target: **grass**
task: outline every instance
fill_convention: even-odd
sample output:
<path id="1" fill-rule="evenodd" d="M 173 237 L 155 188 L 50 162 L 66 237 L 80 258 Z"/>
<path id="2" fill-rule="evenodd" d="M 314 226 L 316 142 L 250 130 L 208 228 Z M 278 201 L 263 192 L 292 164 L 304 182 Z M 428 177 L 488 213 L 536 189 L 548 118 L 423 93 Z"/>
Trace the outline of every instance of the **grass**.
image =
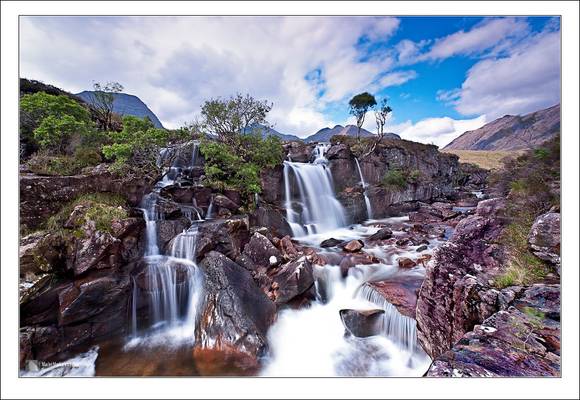
<path id="1" fill-rule="evenodd" d="M 122 196 L 108 193 L 91 193 L 80 196 L 76 199 L 62 207 L 58 213 L 48 219 L 45 225 L 46 230 L 66 236 L 72 232 L 73 235 L 79 235 L 78 229 L 72 231 L 68 230 L 63 227 L 64 223 L 68 220 L 72 212 L 77 206 L 82 205 L 87 206 L 86 210 L 79 221 L 74 224 L 79 227 L 87 221 L 94 221 L 96 229 L 101 231 L 110 232 L 112 228 L 111 226 L 113 221 L 125 218 L 129 215 L 125 208 L 126 202 Z"/>
<path id="2" fill-rule="evenodd" d="M 461 163 L 471 163 L 488 170 L 497 169 L 501 168 L 503 164 L 502 161 L 507 157 L 516 157 L 524 153 L 524 150 L 502 151 L 472 150 L 442 150 L 442 152 L 454 154 L 458 156 Z"/>
<path id="3" fill-rule="evenodd" d="M 506 269 L 502 274 L 496 277 L 495 282 L 495 287 L 502 288 L 518 285 L 529 285 L 537 282 L 541 282 L 546 276 L 549 270 L 546 264 L 530 252 L 528 248 L 527 237 L 533 223 L 533 217 L 522 211 L 518 218 L 510 223 L 503 232 L 499 242 L 505 246 L 507 255 Z"/>

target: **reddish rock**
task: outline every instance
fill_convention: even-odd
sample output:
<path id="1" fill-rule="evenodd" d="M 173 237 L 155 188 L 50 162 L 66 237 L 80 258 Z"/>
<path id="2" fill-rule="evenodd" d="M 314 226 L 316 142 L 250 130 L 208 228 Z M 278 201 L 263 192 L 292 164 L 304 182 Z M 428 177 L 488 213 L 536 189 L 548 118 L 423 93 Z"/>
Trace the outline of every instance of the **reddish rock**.
<path id="1" fill-rule="evenodd" d="M 423 281 L 423 278 L 419 276 L 396 276 L 384 281 L 368 283 L 367 285 L 374 289 L 378 293 L 388 302 L 395 306 L 401 314 L 414 319 L 416 314 L 417 295 Z"/>
<path id="2" fill-rule="evenodd" d="M 195 367 L 200 376 L 254 376 L 259 372 L 260 366 L 257 357 L 240 351 L 232 346 L 223 346 L 218 349 L 210 348 L 203 348 L 195 347 L 193 351 L 193 356 Z"/>
<path id="3" fill-rule="evenodd" d="M 278 247 L 282 256 L 286 260 L 291 260 L 297 258 L 299 254 L 290 237 L 291 236 L 285 235 L 279 242 Z"/>
<path id="4" fill-rule="evenodd" d="M 398 260 L 398 264 L 399 268 L 404 268 L 406 269 L 411 268 L 417 265 L 417 263 L 413 260 L 409 258 L 405 257 L 400 257 Z"/>
<path id="5" fill-rule="evenodd" d="M 275 292 L 275 301 L 277 304 L 286 303 L 310 289 L 314 284 L 314 279 L 312 265 L 305 256 L 304 256 L 296 260 L 288 263 L 280 267 L 279 271 L 276 271 L 272 277 L 273 282 L 277 284 L 275 289 L 272 285 L 272 288 Z"/>
<path id="6" fill-rule="evenodd" d="M 343 250 L 348 252 L 353 253 L 361 251 L 364 246 L 364 243 L 360 240 L 353 240 L 343 245 Z"/>
<path id="7" fill-rule="evenodd" d="M 268 268 L 272 265 L 271 257 L 275 257 L 275 261 L 273 264 L 277 264 L 282 260 L 282 255 L 278 249 L 264 236 L 256 231 L 250 239 L 250 241 L 245 245 L 243 254 L 250 259 L 254 264 L 249 266 L 252 270 L 258 268 Z"/>
<path id="8" fill-rule="evenodd" d="M 393 233 L 391 229 L 387 227 L 384 227 L 374 234 L 370 236 L 369 236 L 367 240 L 372 241 L 376 241 L 389 239 L 392 237 Z"/>

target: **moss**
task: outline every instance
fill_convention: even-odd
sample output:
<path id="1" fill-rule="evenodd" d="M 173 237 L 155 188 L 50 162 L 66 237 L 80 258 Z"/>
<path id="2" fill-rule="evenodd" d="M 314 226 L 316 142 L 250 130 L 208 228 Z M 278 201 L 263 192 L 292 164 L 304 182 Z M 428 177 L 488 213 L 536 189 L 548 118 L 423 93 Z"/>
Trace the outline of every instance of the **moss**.
<path id="1" fill-rule="evenodd" d="M 79 196 L 74 200 L 62 207 L 58 213 L 48 219 L 44 227 L 48 231 L 64 238 L 73 237 L 82 237 L 84 234 L 80 228 L 86 221 L 94 221 L 97 229 L 103 231 L 110 232 L 112 228 L 111 226 L 113 221 L 122 219 L 128 216 L 127 210 L 125 209 L 126 201 L 122 196 L 116 194 L 104 193 L 90 193 Z M 75 223 L 75 228 L 70 229 L 64 228 L 64 224 L 69 218 L 73 210 L 79 205 L 83 205 L 87 207 L 80 220 Z"/>
<path id="2" fill-rule="evenodd" d="M 528 316 L 534 319 L 537 319 L 542 320 L 546 318 L 545 313 L 544 313 L 537 309 L 530 307 L 523 307 L 522 311 Z"/>
<path id="3" fill-rule="evenodd" d="M 402 171 L 398 169 L 393 169 L 386 172 L 382 180 L 382 184 L 385 186 L 395 187 L 403 189 L 407 188 L 407 179 L 406 174 Z"/>

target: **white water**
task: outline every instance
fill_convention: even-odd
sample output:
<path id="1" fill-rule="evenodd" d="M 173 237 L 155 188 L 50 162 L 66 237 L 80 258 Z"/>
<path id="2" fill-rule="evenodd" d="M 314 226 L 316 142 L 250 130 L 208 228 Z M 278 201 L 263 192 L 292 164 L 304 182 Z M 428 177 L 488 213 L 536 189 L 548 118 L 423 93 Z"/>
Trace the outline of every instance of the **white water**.
<path id="1" fill-rule="evenodd" d="M 367 213 L 367 218 L 372 220 L 373 216 L 372 209 L 369 197 L 368 198 L 367 190 L 368 186 L 365 182 L 364 177 L 358 160 L 355 156 L 355 160 L 359 174 L 360 178 L 360 182 L 362 186 L 365 202 Z"/>
<path id="2" fill-rule="evenodd" d="M 287 220 L 295 237 L 328 231 L 346 225 L 346 218 L 344 209 L 335 196 L 331 173 L 324 155 L 329 145 L 321 144 L 315 147 L 314 151 L 315 159 L 313 163 L 301 163 L 288 161 L 284 161 L 285 204 Z M 297 188 L 292 186 L 292 182 L 296 184 Z"/>
<path id="3" fill-rule="evenodd" d="M 24 370 L 20 371 L 20 377 L 90 377 L 95 375 L 95 363 L 98 356 L 99 346 L 95 346 L 88 351 L 65 361 L 56 363 L 42 363 L 33 360 L 29 360 Z"/>
<path id="4" fill-rule="evenodd" d="M 400 314 L 395 307 L 365 287 L 365 282 L 386 279 L 401 272 L 396 265 L 396 258 L 413 254 L 414 247 L 404 250 L 378 248 L 364 249 L 368 253 L 386 257 L 380 264 L 362 265 L 351 268 L 346 279 L 341 278 L 340 268 L 336 266 L 314 266 L 318 299 L 309 307 L 296 310 L 288 309 L 281 311 L 276 322 L 270 329 L 268 335 L 271 353 L 261 373 L 268 376 L 422 376 L 429 367 L 431 360 L 416 343 L 415 321 Z M 386 310 L 381 320 L 382 334 L 365 338 L 347 336 L 339 314 L 340 309 L 378 309 Z M 375 233 L 379 228 L 356 225 L 348 229 L 332 230 L 332 237 L 348 238 L 365 237 Z M 322 235 L 313 235 L 298 239 L 305 244 L 314 245 L 320 242 Z M 404 222 L 404 217 L 383 220 L 396 226 Z M 405 273 L 414 274 L 425 274 L 422 266 Z"/>

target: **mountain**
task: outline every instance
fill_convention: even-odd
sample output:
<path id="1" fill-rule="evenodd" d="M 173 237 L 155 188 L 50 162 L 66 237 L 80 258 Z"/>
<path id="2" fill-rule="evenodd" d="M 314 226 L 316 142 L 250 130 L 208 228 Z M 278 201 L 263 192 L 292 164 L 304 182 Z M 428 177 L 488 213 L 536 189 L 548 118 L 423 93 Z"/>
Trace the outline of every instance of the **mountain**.
<path id="1" fill-rule="evenodd" d="M 148 116 L 156 128 L 164 128 L 157 117 L 147 106 L 143 101 L 136 96 L 124 93 L 114 93 L 113 111 L 116 113 L 122 115 L 130 115 L 142 118 Z M 93 104 L 94 98 L 94 91 L 84 91 L 75 95 L 79 97 L 88 103 Z"/>
<path id="2" fill-rule="evenodd" d="M 281 133 L 270 127 L 265 126 L 260 124 L 257 124 L 249 128 L 248 128 L 246 132 L 258 132 L 262 134 L 262 137 L 271 136 L 275 136 L 279 137 L 282 141 L 298 141 L 303 140 L 298 137 L 293 135 L 285 134 Z"/>
<path id="3" fill-rule="evenodd" d="M 560 132 L 560 103 L 549 108 L 541 110 L 521 116 L 506 115 L 487 124 L 477 130 L 467 131 L 447 145 L 444 149 L 463 150 L 516 150 L 527 149 L 539 146 L 547 140 L 552 138 Z"/>
<path id="4" fill-rule="evenodd" d="M 331 129 L 327 127 L 320 130 L 314 134 L 309 136 L 303 140 L 306 142 L 326 142 L 330 141 L 330 138 L 336 135 L 343 135 L 356 137 L 357 133 L 357 126 L 353 125 L 348 125 L 343 127 L 342 125 L 337 125 Z M 361 128 L 360 136 L 365 137 L 376 136 L 367 130 Z M 385 138 L 394 139 L 400 139 L 400 137 L 393 133 L 385 133 Z"/>

